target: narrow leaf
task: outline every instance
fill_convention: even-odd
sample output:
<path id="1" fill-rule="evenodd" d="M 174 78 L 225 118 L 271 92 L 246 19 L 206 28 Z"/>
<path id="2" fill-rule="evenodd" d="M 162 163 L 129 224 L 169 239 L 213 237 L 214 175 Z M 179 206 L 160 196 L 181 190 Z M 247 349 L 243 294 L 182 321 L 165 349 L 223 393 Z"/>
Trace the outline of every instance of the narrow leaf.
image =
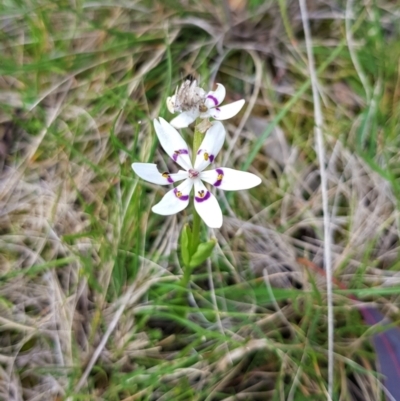
<path id="1" fill-rule="evenodd" d="M 209 257 L 210 257 L 214 248 L 216 244 L 216 241 L 217 240 L 213 239 L 209 241 L 204 243 L 199 244 L 199 245 L 196 251 L 192 256 L 190 262 L 190 267 L 194 268 L 198 266 L 202 263 Z"/>

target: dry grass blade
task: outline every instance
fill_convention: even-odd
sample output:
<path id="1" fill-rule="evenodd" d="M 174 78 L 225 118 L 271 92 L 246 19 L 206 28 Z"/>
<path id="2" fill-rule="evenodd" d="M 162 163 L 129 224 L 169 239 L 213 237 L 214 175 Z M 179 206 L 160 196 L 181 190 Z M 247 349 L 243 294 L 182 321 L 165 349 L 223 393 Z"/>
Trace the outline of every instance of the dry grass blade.
<path id="1" fill-rule="evenodd" d="M 328 194 L 328 183 L 325 168 L 326 160 L 323 137 L 323 118 L 320 100 L 318 90 L 318 84 L 312 47 L 312 40 L 309 26 L 307 6 L 305 0 L 299 0 L 306 44 L 308 61 L 308 66 L 310 73 L 314 107 L 315 129 L 315 136 L 319 165 L 321 185 L 324 225 L 324 266 L 326 271 L 327 291 L 327 299 L 328 341 L 328 394 L 331 401 L 333 398 L 334 357 L 334 323 L 333 306 L 332 281 L 331 235 L 330 218 Z"/>

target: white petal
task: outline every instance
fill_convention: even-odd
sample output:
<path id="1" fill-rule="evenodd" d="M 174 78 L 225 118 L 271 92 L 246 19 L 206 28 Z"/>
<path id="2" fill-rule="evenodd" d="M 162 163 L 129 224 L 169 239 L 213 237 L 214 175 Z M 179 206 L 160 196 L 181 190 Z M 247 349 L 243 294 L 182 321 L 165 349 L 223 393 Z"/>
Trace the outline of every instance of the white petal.
<path id="1" fill-rule="evenodd" d="M 169 156 L 182 167 L 186 170 L 192 168 L 190 157 L 189 149 L 186 143 L 176 129 L 171 126 L 168 122 L 161 118 L 159 123 L 155 118 L 154 123 L 155 130 L 162 147 Z"/>
<path id="2" fill-rule="evenodd" d="M 188 177 L 188 173 L 180 171 L 179 173 L 175 174 L 169 174 L 169 172 L 165 172 L 161 173 L 158 169 L 156 164 L 148 163 L 133 163 L 132 166 L 133 171 L 141 178 L 147 181 L 155 184 L 164 185 L 168 185 L 178 181 L 180 181 Z"/>
<path id="3" fill-rule="evenodd" d="M 200 116 L 198 116 L 202 119 L 204 119 L 212 117 L 212 113 L 210 112 L 214 109 L 213 108 L 209 108 L 211 109 L 208 109 L 204 112 L 200 113 Z"/>
<path id="4" fill-rule="evenodd" d="M 246 101 L 243 99 L 220 107 L 217 107 L 210 109 L 210 113 L 212 117 L 218 120 L 225 120 L 231 118 L 237 114 L 241 109 Z"/>
<path id="5" fill-rule="evenodd" d="M 178 182 L 188 178 L 188 172 L 186 171 L 179 170 L 179 172 L 177 173 L 169 174 L 170 180 L 171 180 L 172 178 L 173 182 Z"/>
<path id="6" fill-rule="evenodd" d="M 162 215 L 170 215 L 175 214 L 181 211 L 186 208 L 189 202 L 190 196 L 190 192 L 192 188 L 193 184 L 193 180 L 187 179 L 182 183 L 175 188 L 166 193 L 159 203 L 153 206 L 152 211 L 155 213 Z"/>
<path id="7" fill-rule="evenodd" d="M 173 114 L 175 113 L 175 95 L 171 96 L 173 97 L 168 97 L 166 101 L 167 107 L 169 111 Z"/>
<path id="8" fill-rule="evenodd" d="M 219 105 L 224 100 L 226 93 L 225 87 L 221 84 L 217 84 L 217 88 L 216 91 L 211 91 L 207 94 L 205 102 L 205 105 L 209 108 L 215 107 Z"/>
<path id="9" fill-rule="evenodd" d="M 197 153 L 194 169 L 198 171 L 204 170 L 209 164 L 213 162 L 221 149 L 223 145 L 225 138 L 225 129 L 222 123 L 215 121 L 206 133 Z"/>
<path id="10" fill-rule="evenodd" d="M 222 212 L 217 200 L 213 194 L 211 194 L 200 180 L 196 180 L 194 184 L 195 186 L 195 193 L 194 200 L 195 208 L 198 213 L 205 223 L 211 228 L 221 228 L 223 220 Z"/>
<path id="11" fill-rule="evenodd" d="M 255 175 L 251 173 L 236 170 L 229 168 L 224 167 L 212 170 L 204 171 L 200 173 L 200 179 L 205 181 L 220 189 L 231 191 L 247 189 L 254 187 L 258 185 L 262 182 L 260 178 Z"/>
<path id="12" fill-rule="evenodd" d="M 196 110 L 192 110 L 190 111 L 186 111 L 181 113 L 176 117 L 170 121 L 170 124 L 174 127 L 178 129 L 185 128 L 189 126 L 190 124 L 194 122 L 199 115 L 199 112 Z"/>

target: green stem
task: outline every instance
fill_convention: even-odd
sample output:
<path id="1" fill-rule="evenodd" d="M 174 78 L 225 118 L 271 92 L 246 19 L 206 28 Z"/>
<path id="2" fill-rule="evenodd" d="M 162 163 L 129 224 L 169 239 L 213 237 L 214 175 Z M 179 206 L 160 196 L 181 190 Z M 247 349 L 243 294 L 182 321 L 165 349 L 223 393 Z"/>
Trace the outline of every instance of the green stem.
<path id="1" fill-rule="evenodd" d="M 201 220 L 196 210 L 193 201 L 193 214 L 192 239 L 190 245 L 190 254 L 193 255 L 196 251 L 199 244 L 200 230 L 200 224 Z M 196 157 L 198 149 L 199 149 L 204 137 L 204 134 L 197 130 L 197 123 L 196 125 L 193 140 L 192 152 L 193 164 L 194 164 Z"/>
<path id="2" fill-rule="evenodd" d="M 200 217 L 195 208 L 193 202 L 193 222 L 192 226 L 191 239 L 189 245 L 189 251 L 190 257 L 195 253 L 198 247 L 200 240 L 200 235 L 201 221 Z M 204 137 L 204 134 L 197 130 L 197 124 L 194 133 L 192 150 L 193 154 L 193 163 L 194 163 L 198 150 L 201 144 Z M 189 283 L 192 270 L 190 266 L 183 265 L 183 276 L 180 282 L 180 287 L 181 285 L 183 291 L 186 290 L 188 283 Z"/>
<path id="3" fill-rule="evenodd" d="M 183 276 L 181 280 L 180 284 L 183 290 L 181 290 L 183 295 L 185 290 L 187 287 L 190 280 L 191 274 L 192 269 L 188 266 L 183 266 Z M 179 296 L 178 298 L 180 298 Z"/>
<path id="4" fill-rule="evenodd" d="M 194 163 L 196 158 L 197 152 L 204 138 L 204 134 L 197 130 L 197 126 L 196 126 L 193 139 L 193 144 L 192 148 L 193 152 L 192 159 L 193 157 L 193 163 Z"/>

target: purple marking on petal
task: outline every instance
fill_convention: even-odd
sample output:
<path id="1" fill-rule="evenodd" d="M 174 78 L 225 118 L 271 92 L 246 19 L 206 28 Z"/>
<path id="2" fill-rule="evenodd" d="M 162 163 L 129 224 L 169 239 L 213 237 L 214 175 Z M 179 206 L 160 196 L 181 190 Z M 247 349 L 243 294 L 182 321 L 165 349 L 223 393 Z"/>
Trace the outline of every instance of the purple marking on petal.
<path id="1" fill-rule="evenodd" d="M 197 153 L 198 156 L 202 151 L 202 149 L 199 149 Z"/>
<path id="2" fill-rule="evenodd" d="M 215 110 L 220 111 L 220 108 L 218 107 L 216 107 Z"/>
<path id="3" fill-rule="evenodd" d="M 162 172 L 162 177 L 166 179 L 169 183 L 173 183 L 174 181 L 170 176 L 168 172 L 164 172 L 163 174 Z"/>
<path id="4" fill-rule="evenodd" d="M 176 162 L 179 155 L 183 154 L 187 154 L 189 153 L 187 149 L 178 149 L 180 150 L 175 150 L 173 155 L 172 157 L 175 162 Z"/>
<path id="5" fill-rule="evenodd" d="M 219 103 L 217 98 L 212 95 L 208 95 L 207 98 L 212 100 L 214 103 L 216 107 Z"/>
<path id="6" fill-rule="evenodd" d="M 213 155 L 209 155 L 209 159 L 211 163 L 214 161 L 215 156 Z"/>
<path id="7" fill-rule="evenodd" d="M 222 169 L 216 169 L 217 175 L 218 173 L 217 180 L 213 185 L 216 187 L 219 187 L 221 185 L 224 175 L 224 173 Z"/>
<path id="8" fill-rule="evenodd" d="M 204 195 L 206 196 L 200 197 L 196 197 L 195 195 L 195 200 L 200 203 L 205 201 L 209 199 L 211 195 L 209 191 L 206 191 L 208 192 Z"/>
<path id="9" fill-rule="evenodd" d="M 174 190 L 175 197 L 176 196 L 179 200 L 186 201 L 189 199 L 189 195 L 183 195 L 181 191 L 179 191 L 176 187 Z"/>

